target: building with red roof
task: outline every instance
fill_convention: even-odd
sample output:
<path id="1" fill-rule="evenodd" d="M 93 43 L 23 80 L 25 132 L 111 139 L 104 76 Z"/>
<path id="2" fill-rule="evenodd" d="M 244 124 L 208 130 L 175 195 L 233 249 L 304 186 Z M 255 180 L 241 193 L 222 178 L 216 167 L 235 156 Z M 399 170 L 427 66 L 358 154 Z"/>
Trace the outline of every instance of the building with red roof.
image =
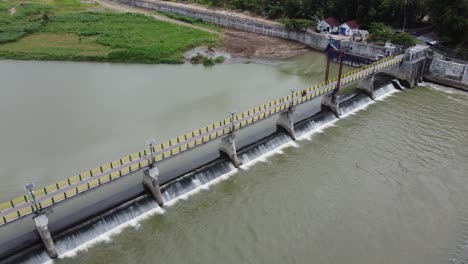
<path id="1" fill-rule="evenodd" d="M 330 32 L 328 33 L 336 32 L 337 34 L 340 24 L 340 23 L 336 18 L 332 17 L 329 17 L 322 20 L 320 20 L 317 24 L 317 28 L 318 32 Z"/>
<path id="2" fill-rule="evenodd" d="M 359 25 L 355 20 L 351 20 L 351 21 L 346 22 L 339 26 L 339 34 L 349 36 L 359 33 Z"/>

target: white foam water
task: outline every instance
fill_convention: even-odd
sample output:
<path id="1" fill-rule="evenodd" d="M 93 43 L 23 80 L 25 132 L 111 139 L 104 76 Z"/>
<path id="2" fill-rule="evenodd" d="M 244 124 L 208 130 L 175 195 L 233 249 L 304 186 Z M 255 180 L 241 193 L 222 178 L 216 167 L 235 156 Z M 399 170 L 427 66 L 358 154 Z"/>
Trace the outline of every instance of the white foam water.
<path id="1" fill-rule="evenodd" d="M 463 91 L 453 88 L 441 85 L 428 82 L 420 82 L 419 85 L 427 87 L 431 89 L 443 92 L 449 94 L 466 95 L 464 96 L 468 95 L 468 92 Z"/>
<path id="2" fill-rule="evenodd" d="M 341 107 L 342 114 L 339 119 L 332 114 L 331 113 L 320 120 L 313 120 L 306 123 L 303 128 L 298 129 L 300 135 L 297 140 L 311 140 L 313 135 L 317 133 L 322 133 L 328 128 L 336 126 L 335 123 L 341 119 L 345 118 L 349 116 L 354 115 L 359 111 L 367 109 L 369 105 L 376 103 L 377 101 L 381 101 L 395 93 L 399 91 L 391 84 L 390 84 L 375 91 L 376 99 L 374 100 L 366 96 L 360 98 L 354 101 L 345 107 Z"/>
<path id="3" fill-rule="evenodd" d="M 66 234 L 56 239 L 56 246 L 59 253 L 59 258 L 74 258 L 81 251 L 85 251 L 96 244 L 111 242 L 113 236 L 120 233 L 127 228 L 138 228 L 141 221 L 153 215 L 166 213 L 165 209 L 159 208 L 151 197 L 146 196 L 130 202 L 125 206 L 101 217 L 97 220 L 83 225 L 75 231 Z M 185 175 L 172 183 L 163 186 L 162 193 L 166 208 L 176 204 L 179 200 L 184 200 L 201 191 L 208 190 L 211 186 L 227 179 L 239 171 L 228 161 L 219 161 L 205 167 Z M 242 164 L 240 168 L 246 171 L 258 162 L 267 162 L 269 157 L 284 153 L 284 149 L 291 147 L 298 148 L 299 144 L 283 133 L 279 133 L 251 148 L 244 151 L 240 154 Z M 324 113 L 320 118 L 306 122 L 297 127 L 298 140 L 310 140 L 313 134 L 322 133 L 326 129 L 333 126 L 339 119 L 330 113 Z M 374 101 L 367 97 L 361 97 L 342 108 L 343 114 L 341 118 L 344 118 L 366 108 L 377 101 L 383 100 L 398 90 L 390 84 L 376 91 L 377 99 Z M 53 263 L 42 249 L 41 252 L 35 252 L 21 258 L 22 263 L 34 264 L 41 263 Z"/>

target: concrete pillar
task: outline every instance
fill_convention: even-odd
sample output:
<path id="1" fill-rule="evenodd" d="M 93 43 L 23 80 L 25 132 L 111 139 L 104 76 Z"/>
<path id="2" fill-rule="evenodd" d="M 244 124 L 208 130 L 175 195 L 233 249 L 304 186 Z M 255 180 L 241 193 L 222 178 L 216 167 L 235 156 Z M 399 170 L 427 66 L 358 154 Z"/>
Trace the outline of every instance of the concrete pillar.
<path id="1" fill-rule="evenodd" d="M 325 106 L 329 108 L 335 115 L 338 119 L 341 115 L 341 111 L 339 105 L 339 96 L 337 93 L 333 92 L 332 93 L 325 95 L 322 98 L 322 103 L 321 101 L 322 106 Z"/>
<path id="2" fill-rule="evenodd" d="M 154 167 L 144 171 L 143 182 L 144 185 L 150 190 L 159 206 L 163 207 L 164 203 L 162 196 L 158 179 L 159 171 L 157 167 Z"/>
<path id="3" fill-rule="evenodd" d="M 294 118 L 293 118 L 295 110 L 295 107 L 290 107 L 288 110 L 280 114 L 279 118 L 277 122 L 277 126 L 278 126 L 286 130 L 286 131 L 291 138 L 291 139 L 296 140 L 296 138 L 294 126 Z"/>
<path id="4" fill-rule="evenodd" d="M 45 213 L 41 213 L 34 217 L 33 217 L 36 227 L 36 229 L 43 243 L 50 258 L 54 259 L 58 257 L 58 255 L 53 241 L 50 233 L 48 229 L 48 218 L 46 214 Z"/>
<path id="5" fill-rule="evenodd" d="M 373 100 L 375 100 L 376 96 L 375 98 L 374 84 L 373 86 L 374 80 L 374 75 L 371 75 L 370 77 L 363 79 L 358 82 L 357 88 L 363 91 Z"/>
<path id="6" fill-rule="evenodd" d="M 426 73 L 427 67 L 426 63 L 427 59 L 422 61 L 421 72 L 420 76 L 418 81 L 421 82 L 423 81 L 425 73 Z"/>
<path id="7" fill-rule="evenodd" d="M 238 159 L 237 154 L 237 152 L 235 144 L 235 134 L 233 133 L 229 133 L 229 134 L 221 139 L 221 143 L 220 144 L 219 149 L 222 153 L 226 154 L 236 168 L 238 168 L 241 164 Z"/>

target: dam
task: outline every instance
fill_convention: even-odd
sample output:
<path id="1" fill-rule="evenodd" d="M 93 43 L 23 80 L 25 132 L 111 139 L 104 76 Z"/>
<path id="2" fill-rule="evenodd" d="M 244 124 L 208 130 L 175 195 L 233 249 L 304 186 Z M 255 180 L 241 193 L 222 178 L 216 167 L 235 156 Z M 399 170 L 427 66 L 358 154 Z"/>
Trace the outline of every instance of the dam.
<path id="1" fill-rule="evenodd" d="M 122 203 L 140 194 L 143 190 L 143 185 L 151 191 L 159 205 L 164 206 L 160 187 L 182 175 L 219 158 L 220 154 L 226 155 L 237 169 L 240 164 L 236 150 L 248 146 L 274 132 L 278 127 L 285 130 L 292 139 L 296 139 L 294 124 L 306 119 L 317 113 L 324 107 L 329 108 L 338 118 L 341 114 L 339 94 L 339 89 L 358 82 L 358 88 L 363 89 L 371 98 L 375 98 L 373 83 L 374 74 L 384 71 L 406 67 L 410 63 L 409 70 L 404 70 L 401 79 L 406 79 L 411 86 L 420 78 L 422 66 L 413 66 L 426 56 L 426 50 L 409 49 L 406 54 L 388 57 L 364 67 L 327 80 L 303 90 L 293 91 L 288 95 L 239 114 L 232 113 L 229 118 L 185 134 L 167 142 L 151 145 L 149 149 L 141 151 L 41 189 L 32 191 L 30 196 L 24 195 L 1 205 L 0 217 L 3 221 L 2 252 L 11 252 L 22 246 L 37 242 L 37 231 L 51 258 L 58 257 L 50 232 L 62 230 L 97 213 Z M 142 180 L 135 177 L 123 177 L 140 172 L 146 170 Z M 262 120 L 267 121 L 261 126 L 252 126 Z M 271 118 L 276 114 L 280 115 L 277 121 Z M 37 227 L 30 229 L 33 221 Z M 405 76 L 414 76 L 410 80 Z M 134 184 L 141 181 L 145 184 Z M 21 235 L 17 230 L 23 230 Z"/>
<path id="2" fill-rule="evenodd" d="M 295 118 L 297 118 L 296 121 L 293 121 L 293 124 L 297 124 L 293 127 L 296 131 L 290 129 L 288 137 L 293 138 L 291 131 L 297 132 L 295 133 L 298 134 L 293 137 L 299 137 L 303 134 L 297 131 L 300 126 L 301 120 L 306 120 L 309 114 L 306 107 L 304 110 L 304 106 L 307 104 L 306 100 L 309 95 L 312 101 L 313 99 L 310 92 L 318 93 L 320 95 L 320 90 L 316 89 L 310 89 L 307 95 L 303 96 L 301 91 L 298 91 L 294 94 L 286 96 L 284 100 L 280 100 L 280 102 L 274 101 L 273 100 L 272 107 L 278 106 L 275 108 L 270 108 L 269 104 L 264 105 L 264 107 L 257 108 L 250 110 L 246 111 L 246 115 L 245 113 L 243 118 L 242 114 L 238 114 L 233 118 L 227 119 L 221 123 L 215 124 L 212 129 L 206 128 L 198 131 L 199 135 L 204 133 L 209 132 L 206 136 L 202 136 L 195 139 L 193 144 L 199 145 L 195 148 L 193 145 L 192 148 L 188 142 L 186 147 L 190 147 L 193 149 L 187 150 L 189 152 L 182 154 L 178 154 L 177 149 L 181 149 L 182 153 L 185 150 L 182 145 L 177 145 L 185 140 L 185 135 L 183 141 L 181 137 L 167 143 L 169 149 L 163 152 L 158 152 L 157 148 L 154 149 L 155 159 L 160 162 L 155 162 L 159 168 L 160 172 L 159 176 L 160 177 L 160 184 L 163 185 L 171 181 L 170 179 L 166 178 L 165 180 L 162 176 L 170 175 L 172 174 L 168 174 L 169 169 L 169 165 L 165 165 L 161 160 L 167 157 L 165 156 L 169 154 L 169 158 L 164 162 L 170 162 L 171 160 L 176 158 L 181 159 L 184 155 L 188 155 L 192 154 L 194 155 L 186 160 L 193 160 L 197 158 L 195 157 L 200 155 L 199 149 L 204 148 L 207 154 L 202 156 L 214 160 L 218 159 L 216 158 L 219 154 L 219 148 L 222 143 L 218 141 L 224 140 L 225 136 L 230 134 L 232 132 L 236 133 L 235 139 L 233 142 L 237 145 L 237 149 L 241 150 L 241 153 L 239 153 L 239 160 L 242 162 L 248 163 L 248 159 L 245 158 L 244 155 L 250 156 L 244 152 L 247 151 L 249 145 L 251 145 L 251 142 L 245 141 L 247 137 L 250 138 L 250 135 L 255 133 L 255 130 L 252 129 L 254 132 L 249 132 L 249 133 L 241 131 L 242 126 L 247 126 L 244 130 L 252 128 L 256 126 L 250 126 L 250 122 L 248 122 L 254 118 L 265 120 L 261 122 L 266 122 L 270 119 L 270 124 L 266 127 L 272 127 L 268 129 L 272 133 L 267 133 L 267 135 L 275 132 L 277 125 L 281 124 L 282 129 L 288 130 L 286 125 L 284 124 L 288 122 L 280 122 L 281 118 L 279 119 L 273 119 L 266 115 L 271 112 L 271 116 L 275 114 L 274 109 L 282 109 L 277 111 L 278 115 L 280 112 L 281 114 L 286 113 L 282 117 L 286 118 L 292 106 L 296 108 L 294 111 L 298 113 L 298 114 L 291 115 Z M 82 191 L 84 193 L 76 194 L 72 194 L 74 190 L 73 188 L 64 189 L 63 199 L 66 199 L 62 202 L 58 199 L 51 208 L 54 210 L 49 215 L 51 225 L 50 224 L 50 229 L 53 230 L 57 227 L 57 223 L 60 223 L 55 221 L 58 217 L 56 215 L 67 211 L 67 207 L 74 207 L 78 204 L 83 203 L 83 200 L 78 202 L 77 201 L 75 205 L 71 205 L 73 202 L 86 197 L 89 199 L 94 199 L 100 196 L 96 193 L 105 188 L 107 193 L 111 192 L 115 192 L 117 188 L 121 188 L 121 190 L 125 190 L 126 196 L 133 191 L 136 193 L 140 193 L 144 190 L 142 183 L 141 185 L 142 179 L 142 175 L 138 175 L 130 174 L 130 169 L 133 173 L 137 168 L 136 163 L 139 158 L 140 154 L 139 153 L 137 159 L 137 153 L 128 157 L 128 159 L 119 160 L 112 163 L 108 167 L 104 167 L 102 170 L 105 171 L 105 169 L 110 170 L 115 168 L 119 168 L 119 174 L 115 173 L 115 176 L 120 175 L 116 179 L 112 179 L 109 183 L 104 179 L 100 181 L 99 179 L 104 178 L 104 177 L 99 176 L 99 171 L 101 171 L 101 168 L 95 170 L 91 170 L 88 175 L 86 174 L 82 175 L 82 174 L 78 175 L 78 179 L 83 180 L 81 181 L 96 177 L 94 180 L 97 182 L 90 184 L 90 191 L 86 192 L 86 190 Z M 3 227 L 10 227 L 15 224 L 17 224 L 24 220 L 30 221 L 30 226 L 34 227 L 32 223 L 32 219 L 30 219 L 31 214 L 25 214 L 27 215 L 20 219 L 12 219 L 14 220 L 8 219 L 9 221 Z M 171 199 L 169 198 L 172 197 L 176 194 L 173 189 L 171 193 L 171 188 L 167 189 L 163 188 L 162 193 L 165 202 Z M 120 176 L 122 169 L 118 164 L 122 164 L 129 163 L 131 162 L 135 162 L 134 164 L 129 164 L 131 165 L 127 167 L 129 171 L 123 170 L 123 174 L 124 175 Z M 261 127 L 256 129 L 261 130 L 256 133 L 258 133 L 257 140 L 260 139 L 265 138 L 263 131 L 265 128 Z M 397 60 L 401 60 L 394 64 L 398 64 L 401 63 L 402 56 L 398 58 L 390 58 L 387 60 L 390 64 Z M 138 181 L 138 186 L 139 190 L 129 190 L 127 187 L 130 185 L 135 185 Z M 226 163 L 221 167 L 231 168 L 235 166 L 235 162 L 231 162 L 231 164 Z M 318 100 L 315 104 L 316 109 L 321 109 L 322 100 Z M 143 165 L 140 159 L 138 162 L 138 169 L 146 167 L 149 162 Z M 67 180 L 65 185 L 70 186 L 75 182 L 77 182 L 76 178 L 73 178 L 69 184 Z M 146 157 L 146 160 L 148 160 L 148 151 L 143 150 L 142 157 Z M 179 161 L 173 163 L 172 168 L 179 166 L 183 163 Z M 335 85 L 328 86 L 324 89 L 334 88 L 327 91 L 330 92 L 336 87 L 336 82 Z M 215 143 L 209 149 L 209 145 L 211 140 L 219 140 Z M 124 181 L 128 180 L 133 177 L 134 182 L 130 184 L 127 182 L 125 183 Z M 233 123 L 232 120 L 239 121 L 238 123 L 233 126 L 229 126 L 230 123 Z M 351 80 L 355 77 L 354 73 L 353 73 L 345 77 L 352 77 L 347 80 Z M 361 78 L 368 77 L 368 75 L 364 76 L 366 74 L 362 73 L 361 77 L 356 79 L 357 82 Z M 287 139 L 280 137 L 279 141 L 286 142 L 291 139 Z M 44 198 L 47 197 L 45 193 L 49 194 L 54 193 L 46 190 L 44 193 Z M 118 197 L 114 197 L 108 200 L 118 201 Z M 114 184 L 118 184 L 120 182 L 123 186 L 118 187 Z M 83 210 L 79 213 L 86 214 L 86 210 Z M 80 184 L 83 185 L 88 186 L 88 182 Z M 49 197 L 55 197 L 55 195 L 48 197 L 45 201 L 48 199 L 53 200 Z M 107 207 L 105 204 L 100 204 L 100 206 Z M 259 122 L 255 119 L 251 123 Z M 212 152 L 217 153 L 216 155 L 210 154 Z M 328 92 L 326 92 L 322 92 L 324 96 Z M 241 134 L 243 133 L 248 134 L 248 136 Z M 21 207 L 21 203 L 16 206 Z M 125 176 L 125 173 L 128 173 L 128 176 Z M 139 178 L 135 181 L 136 176 Z M 44 209 L 48 206 L 45 204 Z M 343 110 L 343 106 L 339 107 Z M 212 130 L 218 129 L 216 132 Z M 38 195 L 39 199 L 42 195 Z M 182 171 L 182 168 L 177 168 Z M 96 207 L 91 209 L 96 210 Z M 336 81 L 337 80 L 332 80 L 331 82 Z M 62 206 L 61 204 L 66 205 L 67 206 Z M 228 125 L 224 125 L 224 122 L 227 124 Z M 301 100 L 305 100 L 302 103 Z M 264 118 L 258 118 L 262 116 Z M 223 134 L 221 136 L 221 130 Z M 188 134 L 187 137 L 191 137 Z M 175 156 L 172 159 L 171 156 Z M 103 202 L 107 202 L 105 199 Z M 52 234 L 55 232 L 52 230 Z M 368 68 L 363 71 L 370 69 Z M 212 134 L 211 139 L 209 138 Z M 214 159 L 211 157 L 215 156 Z M 191 165 L 194 166 L 199 166 L 197 165 Z M 320 84 L 316 86 L 317 88 Z M 210 157 L 209 155 L 214 155 Z M 184 173 L 179 173 L 179 175 Z M 66 226 L 63 222 L 62 224 Z M 2 233 L 2 238 L 4 237 Z M 346 82 L 343 83 L 346 85 Z M 183 184 L 183 181 L 180 182 Z M 95 189 L 93 190 L 94 185 Z M 54 217 L 57 217 L 55 220 Z M 112 176 L 108 178 L 112 178 Z M 173 174 L 176 175 L 177 173 Z M 196 131 L 193 132 L 196 133 Z M 346 113 L 341 113 L 344 114 Z M 254 116 L 252 117 L 249 116 Z M 57 188 L 60 189 L 62 188 Z M 69 194 L 64 194 L 67 193 Z M 26 208 L 28 207 L 23 207 Z"/>

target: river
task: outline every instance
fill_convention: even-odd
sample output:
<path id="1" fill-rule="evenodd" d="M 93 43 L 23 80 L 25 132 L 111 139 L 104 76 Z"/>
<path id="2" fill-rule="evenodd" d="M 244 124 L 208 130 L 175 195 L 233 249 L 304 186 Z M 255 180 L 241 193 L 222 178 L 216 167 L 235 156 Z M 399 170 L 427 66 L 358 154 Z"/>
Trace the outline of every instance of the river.
<path id="1" fill-rule="evenodd" d="M 247 165 L 238 171 L 221 162 L 187 177 L 184 181 L 166 187 L 164 194 L 168 205 L 164 210 L 158 209 L 152 199 L 145 197 L 70 234 L 55 239 L 61 256 L 55 263 L 326 263 L 461 263 L 467 259 L 468 227 L 468 94 L 443 87 L 428 85 L 400 92 L 388 84 L 375 102 L 362 98 L 344 107 L 345 116 L 338 121 L 331 115 L 303 124 L 298 128 L 299 140 L 293 143 L 285 135 L 278 135 L 240 154 Z M 233 108 L 242 110 L 288 92 L 292 88 L 300 88 L 320 79 L 323 74 L 322 55 L 312 53 L 282 62 L 255 64 L 225 64 L 208 69 L 188 65 L 168 66 L 91 64 L 43 62 L 0 62 L 0 69 L 8 81 L 2 88 L 7 90 L 0 100 L 2 127 L 1 196 L 6 199 L 20 192 L 22 182 L 30 179 L 47 184 L 125 154 L 143 147 L 147 135 L 165 139 L 224 117 Z M 45 253 L 40 252 L 22 259 L 27 263 L 43 263 Z"/>
<path id="2" fill-rule="evenodd" d="M 291 89 L 300 89 L 321 81 L 324 75 L 325 55 L 315 52 L 309 52 L 303 56 L 285 61 L 260 61 L 256 63 L 227 63 L 206 68 L 200 65 L 154 65 L 57 62 L 0 61 L 0 71 L 2 83 L 0 102 L 0 128 L 2 132 L 0 139 L 0 178 L 2 182 L 0 201 L 5 201 L 24 194 L 23 186 L 31 181 L 40 186 L 46 186 L 138 151 L 146 147 L 145 138 L 153 137 L 162 142 L 229 117 L 232 111 L 243 111 L 289 93 Z M 335 66 L 332 73 L 338 72 Z"/>

